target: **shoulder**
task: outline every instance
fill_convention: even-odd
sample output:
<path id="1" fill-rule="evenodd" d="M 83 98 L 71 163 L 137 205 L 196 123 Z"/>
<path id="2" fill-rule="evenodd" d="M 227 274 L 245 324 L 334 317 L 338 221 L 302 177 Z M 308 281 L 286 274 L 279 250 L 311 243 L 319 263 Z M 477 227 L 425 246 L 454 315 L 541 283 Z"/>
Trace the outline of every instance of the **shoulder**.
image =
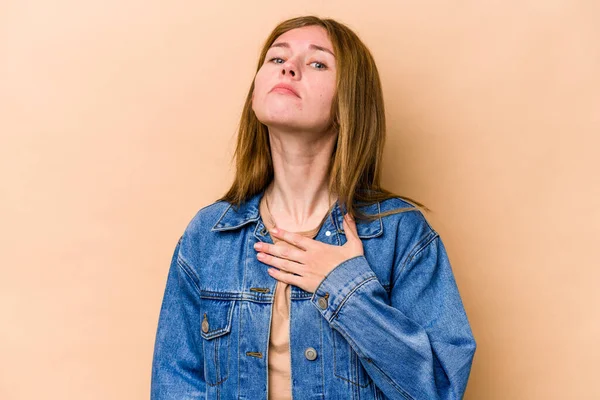
<path id="1" fill-rule="evenodd" d="M 179 240 L 180 244 L 179 257 L 189 263 L 193 263 L 195 258 L 205 250 L 210 247 L 211 229 L 215 223 L 223 214 L 228 208 L 230 204 L 224 201 L 216 201 L 201 207 L 194 215 L 188 223 L 184 231 Z"/>
<path id="2" fill-rule="evenodd" d="M 394 197 L 380 202 L 380 212 L 383 213 L 395 210 L 399 210 L 399 212 L 386 216 L 382 217 L 383 222 L 394 227 L 404 232 L 409 232 L 418 236 L 425 236 L 437 234 L 437 233 L 426 218 L 421 209 L 417 207 L 413 204 L 399 197 Z"/>
<path id="3" fill-rule="evenodd" d="M 394 242 L 396 249 L 396 255 L 401 258 L 409 258 L 423 249 L 435 239 L 439 237 L 438 233 L 431 225 L 425 216 L 422 210 L 411 203 L 398 197 L 394 197 L 380 202 L 380 212 L 382 213 L 394 210 L 405 209 L 397 213 L 382 217 L 385 237 Z"/>
<path id="4" fill-rule="evenodd" d="M 225 212 L 231 205 L 225 201 L 216 201 L 202 207 L 197 211 L 188 224 L 183 235 L 194 235 L 201 234 L 205 232 L 209 232 L 215 223 Z"/>

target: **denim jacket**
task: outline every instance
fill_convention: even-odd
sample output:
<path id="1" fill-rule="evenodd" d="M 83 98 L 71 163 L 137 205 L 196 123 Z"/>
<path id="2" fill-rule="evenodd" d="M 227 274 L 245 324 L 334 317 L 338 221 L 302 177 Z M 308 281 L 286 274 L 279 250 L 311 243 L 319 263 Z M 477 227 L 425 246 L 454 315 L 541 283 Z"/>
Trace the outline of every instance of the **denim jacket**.
<path id="1" fill-rule="evenodd" d="M 397 197 L 360 208 L 364 212 L 372 214 L 400 207 L 410 207 L 414 210 L 379 218 L 371 222 L 356 220 L 358 234 L 363 244 L 364 254 L 344 261 L 327 274 L 313 293 L 291 286 L 290 324 L 291 387 L 293 399 L 462 399 L 467 384 L 476 345 L 442 240 L 418 209 Z M 260 192 L 237 208 L 224 201 L 217 201 L 200 209 L 185 229 L 174 250 L 158 320 L 152 366 L 151 399 L 240 399 L 255 400 L 268 398 L 268 352 L 271 315 L 276 280 L 267 273 L 268 265 L 257 260 L 253 245 L 258 241 L 273 243 L 259 213 L 259 202 L 264 192 Z M 314 240 L 339 246 L 346 242 L 342 221 L 344 213 L 336 201 Z"/>

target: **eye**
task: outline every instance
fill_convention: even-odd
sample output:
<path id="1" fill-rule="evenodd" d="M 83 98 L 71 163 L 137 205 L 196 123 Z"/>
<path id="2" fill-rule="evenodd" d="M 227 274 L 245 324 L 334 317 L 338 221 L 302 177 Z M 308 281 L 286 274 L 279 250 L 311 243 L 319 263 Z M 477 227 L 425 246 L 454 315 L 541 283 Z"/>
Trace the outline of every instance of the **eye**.
<path id="1" fill-rule="evenodd" d="M 269 62 L 273 62 L 275 60 L 281 60 L 283 62 L 284 60 L 278 57 L 273 57 L 275 58 L 271 58 L 269 61 Z M 280 64 L 279 62 L 275 62 L 276 64 Z"/>
<path id="2" fill-rule="evenodd" d="M 311 63 L 308 65 L 317 64 L 321 67 L 316 67 L 316 69 L 327 69 L 327 66 L 324 64 L 320 62 L 316 61 Z"/>

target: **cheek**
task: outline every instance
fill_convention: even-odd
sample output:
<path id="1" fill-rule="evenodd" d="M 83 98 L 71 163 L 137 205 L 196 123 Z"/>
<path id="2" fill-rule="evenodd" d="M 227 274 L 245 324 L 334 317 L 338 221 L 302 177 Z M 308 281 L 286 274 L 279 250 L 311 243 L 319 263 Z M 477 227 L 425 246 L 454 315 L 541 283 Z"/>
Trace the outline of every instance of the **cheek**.
<path id="1" fill-rule="evenodd" d="M 324 83 L 320 88 L 319 97 L 319 102 L 321 106 L 326 107 L 324 106 L 330 107 L 333 101 L 333 99 L 335 95 L 335 89 L 336 91 L 335 85 L 332 85 L 328 83 Z"/>
<path id="2" fill-rule="evenodd" d="M 318 111 L 317 111 L 320 115 L 319 119 L 324 120 L 329 120 L 332 118 L 332 114 L 331 108 L 335 94 L 336 88 L 328 82 L 323 84 L 318 96 L 317 107 Z"/>
<path id="3" fill-rule="evenodd" d="M 261 74 L 257 74 L 254 81 L 254 86 L 252 94 L 252 103 L 254 106 L 254 103 L 258 101 L 258 103 L 263 96 L 264 84 Z"/>
<path id="4" fill-rule="evenodd" d="M 256 75 L 254 81 L 254 92 L 255 94 L 254 99 L 260 100 L 260 99 L 264 98 L 269 89 L 271 84 L 271 80 L 268 71 L 261 69 Z"/>

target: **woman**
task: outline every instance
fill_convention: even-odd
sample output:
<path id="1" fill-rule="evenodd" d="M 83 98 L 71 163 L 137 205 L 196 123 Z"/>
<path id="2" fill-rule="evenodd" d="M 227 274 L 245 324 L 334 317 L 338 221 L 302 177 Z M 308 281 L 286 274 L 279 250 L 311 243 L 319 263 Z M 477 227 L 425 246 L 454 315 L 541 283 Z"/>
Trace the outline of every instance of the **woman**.
<path id="1" fill-rule="evenodd" d="M 476 346 L 443 243 L 414 204 L 380 187 L 380 167 L 385 135 L 384 105 L 378 73 L 369 50 L 349 28 L 335 21 L 310 16 L 291 19 L 277 26 L 265 43 L 241 119 L 236 152 L 237 168 L 234 183 L 225 196 L 198 211 L 179 240 L 173 255 L 158 324 L 153 362 L 151 391 L 152 399 L 433 399 L 461 399 L 468 379 Z"/>

